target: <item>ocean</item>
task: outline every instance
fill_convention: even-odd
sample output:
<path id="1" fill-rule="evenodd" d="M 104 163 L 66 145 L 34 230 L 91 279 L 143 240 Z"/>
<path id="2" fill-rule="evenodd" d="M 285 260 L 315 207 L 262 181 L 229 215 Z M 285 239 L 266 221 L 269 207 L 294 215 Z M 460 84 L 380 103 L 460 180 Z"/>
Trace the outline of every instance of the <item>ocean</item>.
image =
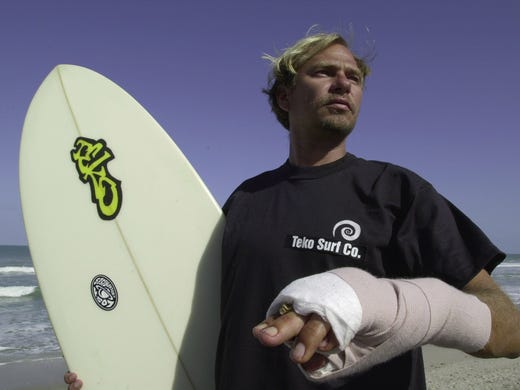
<path id="1" fill-rule="evenodd" d="M 0 365 L 11 362 L 54 358 L 62 356 L 61 352 L 42 299 L 28 248 L 24 246 L 0 246 Z"/>
<path id="2" fill-rule="evenodd" d="M 48 317 L 41 295 L 28 248 L 24 246 L 0 246 L 0 366 L 7 363 L 59 358 L 62 354 Z M 515 255 L 508 255 L 505 261 L 493 272 L 493 276 L 496 281 L 511 298 L 520 309 L 520 254 Z"/>

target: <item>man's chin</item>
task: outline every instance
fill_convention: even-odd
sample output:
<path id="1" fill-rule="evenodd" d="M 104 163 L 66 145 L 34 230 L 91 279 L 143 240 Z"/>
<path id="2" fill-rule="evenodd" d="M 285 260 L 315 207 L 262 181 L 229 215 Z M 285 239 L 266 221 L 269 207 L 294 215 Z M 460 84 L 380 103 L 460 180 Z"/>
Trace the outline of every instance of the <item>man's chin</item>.
<path id="1" fill-rule="evenodd" d="M 350 123 L 346 123 L 345 121 L 324 121 L 322 124 L 322 128 L 326 131 L 330 132 L 332 134 L 336 134 L 341 137 L 346 138 L 351 133 L 354 128 L 354 124 Z"/>

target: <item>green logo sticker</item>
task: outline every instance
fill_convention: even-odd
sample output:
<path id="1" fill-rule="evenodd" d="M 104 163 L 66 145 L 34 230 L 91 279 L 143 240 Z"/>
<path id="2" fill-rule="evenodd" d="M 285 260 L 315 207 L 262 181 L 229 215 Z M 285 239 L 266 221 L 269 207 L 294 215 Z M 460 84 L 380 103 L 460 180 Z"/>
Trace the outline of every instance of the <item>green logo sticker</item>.
<path id="1" fill-rule="evenodd" d="M 108 162 L 114 159 L 114 155 L 103 139 L 95 140 L 78 136 L 74 144 L 75 148 L 71 152 L 72 161 L 74 162 L 81 182 L 90 184 L 91 196 L 92 202 L 96 204 L 99 217 L 105 220 L 110 220 L 115 218 L 120 210 L 122 202 L 122 196 L 121 181 L 113 177 L 109 172 L 107 166 Z"/>

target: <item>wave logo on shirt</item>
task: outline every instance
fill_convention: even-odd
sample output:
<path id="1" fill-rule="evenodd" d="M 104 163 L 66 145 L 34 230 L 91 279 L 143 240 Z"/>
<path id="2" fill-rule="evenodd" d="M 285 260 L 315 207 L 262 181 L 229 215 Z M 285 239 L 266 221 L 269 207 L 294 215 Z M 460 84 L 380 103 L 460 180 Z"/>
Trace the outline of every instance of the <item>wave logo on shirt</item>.
<path id="1" fill-rule="evenodd" d="M 305 235 L 291 234 L 287 236 L 286 247 L 301 250 L 308 250 L 326 254 L 330 254 L 358 259 L 362 259 L 366 251 L 364 247 L 352 245 L 352 242 L 358 239 L 361 234 L 361 226 L 356 222 L 349 220 L 342 220 L 335 224 L 332 230 L 332 234 L 333 238 L 319 237 L 309 237 Z"/>
<path id="2" fill-rule="evenodd" d="M 336 233 L 338 229 L 341 237 L 347 241 L 353 241 L 360 237 L 361 232 L 361 228 L 359 224 L 350 220 L 344 220 L 339 222 L 334 226 L 333 231 L 333 236 L 336 237 Z"/>

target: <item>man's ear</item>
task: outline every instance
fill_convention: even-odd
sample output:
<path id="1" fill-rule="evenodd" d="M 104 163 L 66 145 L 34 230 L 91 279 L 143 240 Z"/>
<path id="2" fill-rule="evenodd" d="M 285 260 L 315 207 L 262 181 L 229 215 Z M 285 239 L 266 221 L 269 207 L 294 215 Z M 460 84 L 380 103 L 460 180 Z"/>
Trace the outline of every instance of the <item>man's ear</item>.
<path id="1" fill-rule="evenodd" d="M 278 106 L 283 110 L 287 112 L 289 111 L 289 90 L 286 86 L 283 86 L 279 87 L 276 94 L 276 98 Z"/>

